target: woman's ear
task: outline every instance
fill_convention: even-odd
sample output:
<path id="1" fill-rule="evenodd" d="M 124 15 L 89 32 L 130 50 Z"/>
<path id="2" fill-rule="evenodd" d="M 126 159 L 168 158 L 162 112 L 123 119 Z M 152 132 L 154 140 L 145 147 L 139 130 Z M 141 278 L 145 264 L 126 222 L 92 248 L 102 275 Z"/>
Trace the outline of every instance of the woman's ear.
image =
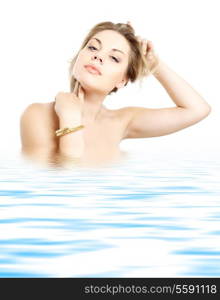
<path id="1" fill-rule="evenodd" d="M 117 87 L 118 89 L 124 87 L 128 80 L 124 79 L 120 82 L 120 83 L 116 85 L 116 89 Z"/>

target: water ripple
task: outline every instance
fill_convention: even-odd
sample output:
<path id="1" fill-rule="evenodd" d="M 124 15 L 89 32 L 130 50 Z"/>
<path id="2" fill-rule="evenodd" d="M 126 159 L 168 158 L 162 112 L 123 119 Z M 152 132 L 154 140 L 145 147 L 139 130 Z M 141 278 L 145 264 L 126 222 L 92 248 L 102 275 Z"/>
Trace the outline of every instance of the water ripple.
<path id="1" fill-rule="evenodd" d="M 219 176 L 220 166 L 218 162 L 203 156 L 204 160 L 177 157 L 147 156 L 143 154 L 119 165 L 98 169 L 50 169 L 33 166 L 20 160 L 4 161 L 0 162 L 0 277 L 143 277 L 220 276 L 219 258 L 220 254 L 220 206 L 219 202 L 220 196 Z"/>

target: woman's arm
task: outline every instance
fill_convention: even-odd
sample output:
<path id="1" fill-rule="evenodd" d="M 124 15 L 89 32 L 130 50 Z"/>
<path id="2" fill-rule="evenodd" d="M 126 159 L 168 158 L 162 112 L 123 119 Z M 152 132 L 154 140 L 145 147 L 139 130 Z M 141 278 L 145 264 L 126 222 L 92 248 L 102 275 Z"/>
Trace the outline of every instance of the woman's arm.
<path id="1" fill-rule="evenodd" d="M 152 73 L 165 89 L 173 101 L 177 105 L 174 107 L 157 109 L 138 107 L 128 107 L 126 110 L 130 116 L 126 130 L 125 137 L 123 138 L 140 138 L 160 136 L 166 135 L 180 130 L 190 126 L 202 120 L 210 113 L 211 109 L 210 105 L 203 99 L 201 95 L 196 91 L 182 78 L 174 71 L 168 67 L 166 63 L 161 60 L 154 48 L 152 41 L 148 41 L 139 37 L 139 40 L 141 44 L 143 53 L 147 61 L 149 68 L 152 72 Z"/>
<path id="2" fill-rule="evenodd" d="M 78 80 L 75 85 L 73 93 L 68 93 L 60 92 L 56 95 L 55 100 L 55 104 L 54 108 L 59 120 L 59 129 L 66 127 L 70 128 L 75 127 L 82 125 L 82 110 L 84 102 L 84 91 L 81 86 Z M 79 160 L 83 156 L 84 150 L 84 139 L 83 128 L 73 132 L 69 133 L 62 136 L 57 137 L 59 140 L 59 154 L 61 159 L 66 159 L 70 161 L 75 159 Z"/>
<path id="3" fill-rule="evenodd" d="M 74 160 L 74 159 L 79 157 L 83 148 L 82 145 L 82 134 L 81 130 L 59 137 L 55 137 L 55 129 L 51 127 L 51 120 L 49 120 L 48 112 L 45 108 L 43 103 L 32 103 L 25 109 L 20 118 L 20 133 L 22 149 L 21 150 L 22 155 L 36 161 L 41 162 L 63 162 L 70 158 Z M 71 121 L 66 117 L 65 119 L 64 117 L 59 119 L 60 128 L 73 126 L 73 127 L 77 126 L 80 121 L 79 117 L 72 116 Z"/>
<path id="4" fill-rule="evenodd" d="M 155 73 L 153 73 L 154 77 L 160 82 L 167 92 L 176 106 L 192 110 L 196 113 L 201 113 L 206 112 L 211 110 L 210 105 L 203 99 L 201 95 L 191 87 L 189 83 L 188 83 L 175 72 L 170 68 L 169 68 L 167 64 L 160 59 L 160 63 Z"/>
<path id="5" fill-rule="evenodd" d="M 140 138 L 161 136 L 169 134 L 180 130 L 190 126 L 198 122 L 207 117 L 211 110 L 210 105 L 203 99 L 201 95 L 197 92 L 182 78 L 161 60 L 157 70 L 153 74 L 158 81 L 160 82 L 176 105 L 176 107 L 172 107 L 156 109 L 140 107 L 131 107 L 125 108 L 130 112 L 131 117 L 127 127 L 125 138 Z"/>
<path id="6" fill-rule="evenodd" d="M 56 151 L 56 144 L 54 143 L 54 139 L 53 132 L 51 132 L 49 117 L 45 115 L 45 108 L 43 103 L 32 103 L 24 110 L 20 118 L 20 129 L 21 147 L 22 145 L 21 151 L 22 155 L 27 157 L 38 161 L 45 162 L 50 161 L 54 155 Z"/>
<path id="7" fill-rule="evenodd" d="M 84 146 L 83 129 L 81 129 L 74 132 L 63 135 L 64 136 L 57 137 L 59 140 L 59 153 L 61 157 L 69 159 L 74 158 L 78 158 L 82 157 L 84 150 Z M 76 127 L 80 125 L 82 125 L 82 120 L 80 112 L 75 114 L 71 115 L 71 118 L 65 115 L 61 117 L 59 117 L 59 122 L 60 128 L 69 127 Z"/>

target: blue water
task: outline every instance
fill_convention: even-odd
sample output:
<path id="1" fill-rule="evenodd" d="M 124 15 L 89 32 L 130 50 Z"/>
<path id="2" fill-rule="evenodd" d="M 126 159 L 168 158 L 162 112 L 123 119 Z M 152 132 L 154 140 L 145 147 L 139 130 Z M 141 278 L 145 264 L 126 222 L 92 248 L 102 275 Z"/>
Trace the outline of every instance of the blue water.
<path id="1" fill-rule="evenodd" d="M 180 156 L 141 153 L 132 155 L 126 160 L 111 166 L 99 168 L 54 168 L 37 166 L 27 162 L 18 157 L 0 161 L 0 277 L 207 277 L 220 276 L 220 160 L 210 155 Z"/>

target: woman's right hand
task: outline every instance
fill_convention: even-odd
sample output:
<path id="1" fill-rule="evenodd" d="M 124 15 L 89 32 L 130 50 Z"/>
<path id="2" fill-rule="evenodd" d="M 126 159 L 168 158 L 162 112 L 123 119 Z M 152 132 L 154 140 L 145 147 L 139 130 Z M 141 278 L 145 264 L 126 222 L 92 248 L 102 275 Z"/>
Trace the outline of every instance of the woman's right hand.
<path id="1" fill-rule="evenodd" d="M 82 87 L 78 81 L 76 81 L 73 92 L 72 93 L 62 92 L 58 92 L 55 98 L 55 105 L 54 107 L 55 111 L 59 118 L 71 117 L 74 115 L 82 115 L 84 100 L 84 91 Z"/>

